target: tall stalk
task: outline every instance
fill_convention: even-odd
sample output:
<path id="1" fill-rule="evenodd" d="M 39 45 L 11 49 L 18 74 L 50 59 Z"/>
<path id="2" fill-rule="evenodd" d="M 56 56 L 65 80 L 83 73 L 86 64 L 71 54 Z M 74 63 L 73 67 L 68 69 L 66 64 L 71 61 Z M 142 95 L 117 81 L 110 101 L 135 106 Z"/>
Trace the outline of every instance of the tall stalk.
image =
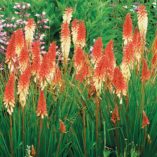
<path id="1" fill-rule="evenodd" d="M 25 125 L 24 120 L 25 114 L 24 116 L 25 112 L 23 107 L 22 109 L 22 137 L 24 147 L 25 145 Z"/>
<path id="2" fill-rule="evenodd" d="M 42 118 L 40 118 L 39 127 L 38 141 L 37 154 L 37 156 L 39 156 L 40 146 L 40 141 L 42 129 Z"/>
<path id="3" fill-rule="evenodd" d="M 84 102 L 82 103 L 83 105 L 82 113 L 83 127 L 83 142 L 84 152 L 84 156 L 87 157 L 87 153 L 86 142 L 86 117 L 85 106 L 86 106 Z"/>
<path id="4" fill-rule="evenodd" d="M 57 146 L 57 148 L 56 157 L 59 157 L 59 153 L 60 147 L 62 141 L 63 135 L 63 133 L 61 133 L 59 140 L 59 142 Z"/>
<path id="5" fill-rule="evenodd" d="M 12 131 L 13 133 L 12 126 L 13 128 L 12 121 L 12 116 L 10 114 L 10 145 L 11 153 L 11 157 L 14 157 L 14 153 L 13 142 L 13 136 Z"/>
<path id="6" fill-rule="evenodd" d="M 95 121 L 96 128 L 95 133 L 96 131 L 96 155 L 97 157 L 97 153 L 99 152 L 97 152 L 99 144 L 98 141 L 99 143 L 99 116 L 100 104 L 100 100 L 98 96 L 97 96 L 95 100 L 96 108 L 95 113 L 96 123 Z"/>

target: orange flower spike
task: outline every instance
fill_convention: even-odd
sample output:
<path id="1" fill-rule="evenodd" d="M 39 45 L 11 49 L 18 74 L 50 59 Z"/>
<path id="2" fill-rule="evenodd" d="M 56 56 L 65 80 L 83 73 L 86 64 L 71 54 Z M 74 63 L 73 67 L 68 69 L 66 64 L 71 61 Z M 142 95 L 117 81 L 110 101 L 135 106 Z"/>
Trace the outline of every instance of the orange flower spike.
<path id="1" fill-rule="evenodd" d="M 26 103 L 26 96 L 27 98 L 30 83 L 31 73 L 31 69 L 32 68 L 28 67 L 27 68 L 21 75 L 19 79 L 18 86 L 19 101 L 23 109 L 25 107 Z"/>
<path id="2" fill-rule="evenodd" d="M 116 90 L 116 94 L 120 94 L 123 93 L 121 94 L 126 95 L 127 87 L 125 80 L 122 73 L 118 67 L 117 66 L 114 70 L 114 74 L 112 82 Z"/>
<path id="3" fill-rule="evenodd" d="M 65 132 L 66 134 L 66 127 L 63 121 L 61 119 L 60 121 L 60 132 L 64 134 Z"/>
<path id="4" fill-rule="evenodd" d="M 146 37 L 146 35 L 148 22 L 148 18 L 146 8 L 144 5 L 140 5 L 137 10 L 138 21 L 138 25 L 141 36 L 144 41 Z"/>
<path id="5" fill-rule="evenodd" d="M 118 109 L 118 105 L 116 104 L 112 113 L 111 120 L 115 125 L 116 123 L 116 122 L 120 120 L 119 112 Z"/>
<path id="6" fill-rule="evenodd" d="M 123 25 L 123 34 L 124 44 L 127 44 L 128 42 L 132 41 L 132 37 L 133 29 L 132 21 L 130 13 L 128 13 L 125 18 L 125 21 Z"/>
<path id="7" fill-rule="evenodd" d="M 15 106 L 15 100 L 14 91 L 15 81 L 15 77 L 13 73 L 11 73 L 9 77 L 9 79 L 6 85 L 4 93 L 4 99 L 3 97 L 4 104 L 6 108 L 8 113 L 10 114 L 8 115 L 12 115 L 13 111 L 13 109 Z"/>
<path id="8" fill-rule="evenodd" d="M 40 94 L 37 107 L 37 116 L 41 117 L 43 119 L 46 115 L 47 117 L 47 111 L 46 102 L 45 98 L 44 93 L 43 91 L 40 91 Z"/>
<path id="9" fill-rule="evenodd" d="M 69 25 L 72 17 L 72 15 L 73 9 L 71 8 L 67 8 L 64 13 L 63 18 L 63 23 L 67 22 Z"/>
<path id="10" fill-rule="evenodd" d="M 15 34 L 14 32 L 11 36 L 10 41 L 9 39 L 8 45 L 6 51 L 6 63 L 8 63 L 9 69 L 10 69 L 12 65 L 11 65 L 14 60 L 16 55 L 15 46 Z"/>
<path id="11" fill-rule="evenodd" d="M 24 34 L 22 30 L 23 29 L 17 29 L 19 30 L 15 31 L 15 48 L 17 56 L 19 57 L 24 45 L 24 41 L 25 43 L 24 38 Z"/>
<path id="12" fill-rule="evenodd" d="M 46 86 L 47 84 L 47 80 L 49 80 L 49 76 L 51 69 L 49 62 L 50 62 L 49 57 L 47 52 L 43 57 L 42 60 L 42 64 L 41 62 L 40 69 L 38 75 L 38 77 L 42 91 Z"/>
<path id="13" fill-rule="evenodd" d="M 40 55 L 40 42 L 38 41 L 34 42 L 33 41 L 32 48 L 32 65 L 31 66 L 32 74 L 35 75 L 39 72 L 41 62 Z"/>
<path id="14" fill-rule="evenodd" d="M 45 64 L 47 67 L 47 73 L 46 78 L 49 83 L 51 82 L 54 76 L 55 70 L 55 66 L 56 52 L 56 46 L 55 42 L 52 42 L 50 45 L 48 52 L 45 57 L 47 58 L 45 58 L 47 63 Z M 43 61 L 44 63 L 44 60 Z"/>
<path id="15" fill-rule="evenodd" d="M 133 36 L 133 44 L 135 48 L 139 48 L 141 45 L 141 39 L 139 30 L 136 28 L 135 29 Z"/>
<path id="16" fill-rule="evenodd" d="M 110 40 L 106 46 L 105 50 L 105 54 L 109 60 L 112 66 L 115 67 L 116 66 L 115 55 L 114 57 L 113 46 L 113 40 Z"/>
<path id="17" fill-rule="evenodd" d="M 56 43 L 54 42 L 52 42 L 49 47 L 48 53 L 50 61 L 50 63 L 54 63 L 54 62 L 56 58 Z"/>
<path id="18" fill-rule="evenodd" d="M 27 67 L 29 63 L 29 55 L 26 45 L 22 48 L 19 58 L 19 67 L 21 72 L 23 72 Z"/>
<path id="19" fill-rule="evenodd" d="M 86 30 L 85 25 L 83 21 L 80 21 L 79 23 L 78 32 L 77 39 L 77 43 L 80 47 L 81 46 L 82 49 L 85 45 L 86 39 Z"/>
<path id="20" fill-rule="evenodd" d="M 84 62 L 82 67 L 81 68 L 76 74 L 76 80 L 77 80 L 81 82 L 83 82 L 83 81 L 89 74 L 89 68 L 86 62 Z"/>
<path id="21" fill-rule="evenodd" d="M 33 40 L 33 37 L 35 30 L 36 25 L 35 24 L 34 19 L 28 19 L 28 20 L 25 27 L 25 37 L 28 48 L 30 48 Z"/>
<path id="22" fill-rule="evenodd" d="M 141 78 L 142 82 L 144 82 L 150 79 L 150 74 L 151 74 L 149 69 L 147 63 L 146 59 L 143 59 L 142 64 L 142 77 Z"/>
<path id="23" fill-rule="evenodd" d="M 100 37 L 98 37 L 94 44 L 92 54 L 93 60 L 95 64 L 100 58 L 101 58 L 102 54 L 103 47 L 102 38 Z"/>
<path id="24" fill-rule="evenodd" d="M 127 64 L 132 65 L 132 64 L 134 60 L 134 51 L 133 42 L 129 42 L 128 44 L 124 46 L 124 53 L 123 57 L 122 62 Z"/>
<path id="25" fill-rule="evenodd" d="M 82 63 L 85 59 L 84 53 L 82 49 L 80 48 L 82 47 L 77 47 L 75 51 L 74 58 L 74 65 L 77 70 L 81 70 L 80 69 L 82 65 Z"/>
<path id="26" fill-rule="evenodd" d="M 61 48 L 63 56 L 65 62 L 67 62 L 70 50 L 71 39 L 70 35 L 70 31 L 69 26 L 67 22 L 66 22 L 62 24 L 61 29 Z"/>
<path id="27" fill-rule="evenodd" d="M 142 116 L 142 128 L 144 128 L 148 125 L 150 124 L 149 120 L 145 112 L 146 111 L 143 111 Z"/>
<path id="28" fill-rule="evenodd" d="M 55 71 L 54 77 L 52 82 L 54 85 L 60 83 L 62 79 L 62 74 L 58 66 L 56 66 Z"/>
<path id="29" fill-rule="evenodd" d="M 77 37 L 78 33 L 79 21 L 76 19 L 75 18 L 72 22 L 72 29 L 71 27 L 72 33 L 72 38 L 74 45 L 76 45 Z"/>

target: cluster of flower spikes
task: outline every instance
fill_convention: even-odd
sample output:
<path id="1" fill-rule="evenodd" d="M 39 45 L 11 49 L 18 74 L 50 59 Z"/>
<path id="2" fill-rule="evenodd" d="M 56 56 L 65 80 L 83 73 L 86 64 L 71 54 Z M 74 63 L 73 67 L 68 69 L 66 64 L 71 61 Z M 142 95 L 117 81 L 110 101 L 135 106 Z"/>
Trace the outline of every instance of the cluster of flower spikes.
<path id="1" fill-rule="evenodd" d="M 15 107 L 15 87 L 17 83 L 17 91 L 19 102 L 23 110 L 25 108 L 26 104 L 26 102 L 29 91 L 30 82 L 34 80 L 34 81 L 38 87 L 39 91 L 39 99 L 37 107 L 37 116 L 43 118 L 47 116 L 46 101 L 44 94 L 44 90 L 45 88 L 48 84 L 52 85 L 53 84 L 57 85 L 58 82 L 61 82 L 61 73 L 59 68 L 56 62 L 56 45 L 54 41 L 50 45 L 47 53 L 43 55 L 40 52 L 40 42 L 38 41 L 34 41 L 34 34 L 36 25 L 33 19 L 28 19 L 28 20 L 24 29 L 25 30 L 19 29 L 13 33 L 10 39 L 7 47 L 6 56 L 6 62 L 8 65 L 9 72 L 10 76 L 5 88 L 3 101 L 9 115 L 12 115 L 14 107 Z"/>
<path id="2" fill-rule="evenodd" d="M 147 29 L 148 18 L 147 17 L 147 13 L 143 5 L 138 8 L 137 16 L 138 14 L 138 23 L 139 31 L 137 28 L 133 31 L 132 19 L 130 14 L 127 14 L 125 20 L 123 28 L 124 49 L 123 60 L 119 68 L 116 64 L 113 49 L 114 44 L 112 40 L 108 42 L 105 49 L 103 47 L 102 38 L 98 37 L 95 41 L 92 52 L 91 57 L 87 54 L 86 54 L 84 49 L 86 45 L 86 30 L 84 22 L 77 19 L 74 19 L 70 25 L 73 10 L 70 8 L 66 9 L 63 16 L 63 23 L 61 26 L 61 50 L 63 58 L 63 65 L 68 63 L 71 44 L 71 38 L 74 46 L 74 54 L 73 58 L 75 71 L 75 79 L 81 82 L 86 81 L 91 87 L 95 89 L 97 96 L 100 96 L 103 87 L 108 88 L 111 93 L 114 93 L 121 98 L 127 94 L 127 88 L 131 73 L 131 71 L 134 67 L 135 63 L 139 69 L 141 62 L 142 64 L 142 74 L 141 78 L 142 82 L 146 82 L 150 77 L 151 73 L 148 67 L 146 59 L 143 58 L 144 54 L 143 54 Z M 10 77 L 5 89 L 4 102 L 9 114 L 12 114 L 14 105 L 15 104 L 14 91 L 15 80 L 18 78 L 18 74 L 20 73 L 18 84 L 18 92 L 21 103 L 23 107 L 25 106 L 29 88 L 30 78 L 33 77 L 35 82 L 40 85 L 40 93 L 37 111 L 37 115 L 43 117 L 47 115 L 46 102 L 43 91 L 47 84 L 55 84 L 61 81 L 61 76 L 62 74 L 56 62 L 56 45 L 53 41 L 50 46 L 48 52 L 42 56 L 40 53 L 40 41 L 33 41 L 33 37 L 35 29 L 35 24 L 33 20 L 29 19 L 25 27 L 25 35 L 21 29 L 14 32 L 8 44 L 6 56 L 6 61 L 10 70 Z M 120 118 L 118 111 L 118 105 L 115 105 L 115 109 L 112 113 L 112 122 L 116 123 Z M 154 55 L 152 59 L 152 67 L 155 67 L 157 61 L 156 48 L 157 39 L 155 38 L 153 49 Z"/>

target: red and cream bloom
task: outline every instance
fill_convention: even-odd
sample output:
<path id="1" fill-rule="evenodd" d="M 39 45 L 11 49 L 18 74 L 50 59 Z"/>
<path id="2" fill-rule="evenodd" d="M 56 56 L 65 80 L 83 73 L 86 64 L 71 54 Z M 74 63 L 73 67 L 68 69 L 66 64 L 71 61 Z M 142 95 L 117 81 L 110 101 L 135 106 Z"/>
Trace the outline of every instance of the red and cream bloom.
<path id="1" fill-rule="evenodd" d="M 15 50 L 18 57 L 19 57 L 22 50 L 24 46 L 25 41 L 24 40 L 24 34 L 22 30 L 23 29 L 19 29 L 15 31 Z"/>
<path id="2" fill-rule="evenodd" d="M 21 72 L 25 71 L 28 66 L 29 62 L 29 55 L 26 45 L 22 48 L 19 58 L 19 67 Z"/>
<path id="3" fill-rule="evenodd" d="M 13 109 L 15 106 L 15 98 L 14 93 L 15 79 L 14 73 L 11 73 L 9 77 L 9 79 L 6 85 L 4 93 L 4 99 L 3 97 L 4 104 L 6 108 L 8 113 L 10 114 L 8 115 L 12 115 L 13 111 Z"/>
<path id="4" fill-rule="evenodd" d="M 86 30 L 85 25 L 83 21 L 80 21 L 79 24 L 78 28 L 78 32 L 76 44 L 82 48 L 85 47 L 86 41 Z"/>
<path id="5" fill-rule="evenodd" d="M 9 67 L 10 71 L 13 71 L 15 67 L 16 57 L 17 59 L 16 55 L 15 46 L 15 33 L 13 33 L 8 43 L 8 45 L 6 51 L 6 62 L 8 65 L 8 69 Z"/>
<path id="6" fill-rule="evenodd" d="M 127 43 L 124 47 L 123 52 L 123 56 L 122 63 L 120 67 L 123 75 L 126 81 L 128 82 L 130 78 L 131 74 L 130 70 L 131 71 L 133 69 L 134 65 L 134 47 L 133 42 L 131 42 Z"/>
<path id="7" fill-rule="evenodd" d="M 62 81 L 62 74 L 58 66 L 59 65 L 56 65 L 54 77 L 52 83 L 54 85 L 60 84 L 58 85 L 60 85 Z"/>
<path id="8" fill-rule="evenodd" d="M 109 68 L 110 70 L 110 65 L 109 60 L 105 54 L 103 54 L 101 58 L 97 64 L 96 68 L 94 70 L 93 80 L 94 84 L 96 90 L 98 95 L 101 93 L 101 89 L 104 81 L 106 81 L 108 74 Z"/>
<path id="9" fill-rule="evenodd" d="M 144 5 L 140 5 L 137 10 L 138 21 L 138 25 L 141 36 L 144 41 L 146 37 L 146 35 L 148 22 L 148 18 L 146 8 Z"/>
<path id="10" fill-rule="evenodd" d="M 26 103 L 27 96 L 29 91 L 28 92 L 29 88 L 31 75 L 31 68 L 28 66 L 26 70 L 20 75 L 18 85 L 18 89 L 19 101 L 23 109 L 25 107 Z"/>
<path id="11" fill-rule="evenodd" d="M 134 32 L 133 39 L 134 53 L 135 65 L 136 63 L 139 67 L 140 65 L 140 63 L 142 51 L 142 45 L 140 33 L 138 29 L 136 28 Z"/>
<path id="12" fill-rule="evenodd" d="M 72 17 L 72 15 L 73 9 L 71 8 L 66 8 L 66 9 L 63 16 L 63 23 L 67 22 L 69 25 Z"/>
<path id="13" fill-rule="evenodd" d="M 80 81 L 81 83 L 89 74 L 89 69 L 87 56 L 86 56 L 81 47 L 76 47 L 75 53 L 74 56 L 74 65 L 76 70 L 76 74 L 75 77 L 76 75 L 76 80 Z"/>
<path id="14" fill-rule="evenodd" d="M 30 48 L 33 40 L 33 37 L 35 30 L 36 25 L 35 24 L 34 19 L 28 19 L 28 20 L 25 27 L 25 37 L 26 43 L 28 47 L 29 48 Z"/>
<path id="15" fill-rule="evenodd" d="M 79 20 L 75 19 L 72 21 L 72 28 L 71 26 L 72 34 L 72 40 L 75 46 L 76 46 L 77 39 L 78 31 L 79 24 Z"/>
<path id="16" fill-rule="evenodd" d="M 130 13 L 128 13 L 125 18 L 125 20 L 123 26 L 123 33 L 124 45 L 131 41 L 132 41 L 132 36 L 133 30 L 132 21 Z"/>
<path id="17" fill-rule="evenodd" d="M 63 55 L 64 61 L 64 62 L 68 63 L 67 62 L 69 56 L 71 41 L 70 33 L 69 24 L 66 22 L 62 24 L 61 29 L 61 50 Z"/>
<path id="18" fill-rule="evenodd" d="M 119 122 L 120 118 L 118 109 L 118 105 L 116 104 L 113 111 L 112 110 L 112 114 L 111 119 L 112 123 L 116 124 L 118 120 Z"/>
<path id="19" fill-rule="evenodd" d="M 143 59 L 142 64 L 142 74 L 141 78 L 142 82 L 144 82 L 150 79 L 150 75 L 151 75 L 150 71 L 148 67 L 146 59 Z"/>
<path id="20" fill-rule="evenodd" d="M 74 57 L 74 65 L 77 72 L 82 68 L 85 58 L 84 52 L 83 51 L 81 47 L 76 47 Z"/>
<path id="21" fill-rule="evenodd" d="M 40 94 L 37 107 L 37 116 L 41 117 L 43 119 L 46 115 L 47 117 L 47 113 L 46 100 L 44 94 L 44 92 L 42 91 L 40 91 Z"/>
<path id="22" fill-rule="evenodd" d="M 54 42 L 50 45 L 48 53 L 46 53 L 43 57 L 42 62 L 40 66 L 40 69 L 38 75 L 39 82 L 41 86 L 42 91 L 43 90 L 47 84 L 47 83 L 51 83 L 53 79 L 55 71 L 55 66 L 56 50 L 56 45 Z"/>
<path id="23" fill-rule="evenodd" d="M 98 37 L 94 44 L 92 52 L 92 60 L 95 65 L 96 65 L 98 61 L 99 61 L 102 55 L 103 45 L 102 38 L 100 37 Z"/>
<path id="24" fill-rule="evenodd" d="M 40 42 L 38 41 L 36 41 L 32 43 L 32 60 L 31 71 L 33 76 L 37 76 L 38 72 L 39 73 L 41 61 L 40 50 Z"/>
<path id="25" fill-rule="evenodd" d="M 146 111 L 143 111 L 142 116 L 142 128 L 144 128 L 148 125 L 150 124 L 149 120 L 145 112 Z"/>
<path id="26" fill-rule="evenodd" d="M 122 73 L 118 67 L 117 66 L 114 70 L 114 76 L 112 81 L 113 85 L 115 88 L 115 89 L 117 96 L 121 98 L 122 94 L 123 95 L 125 96 L 127 92 L 127 86 L 126 82 Z"/>
<path id="27" fill-rule="evenodd" d="M 89 76 L 90 72 L 89 73 L 90 69 L 89 71 L 89 66 L 86 60 L 84 60 L 83 66 L 81 68 L 76 74 L 76 80 L 81 81 L 79 82 L 83 82 L 83 80 L 84 80 Z"/>

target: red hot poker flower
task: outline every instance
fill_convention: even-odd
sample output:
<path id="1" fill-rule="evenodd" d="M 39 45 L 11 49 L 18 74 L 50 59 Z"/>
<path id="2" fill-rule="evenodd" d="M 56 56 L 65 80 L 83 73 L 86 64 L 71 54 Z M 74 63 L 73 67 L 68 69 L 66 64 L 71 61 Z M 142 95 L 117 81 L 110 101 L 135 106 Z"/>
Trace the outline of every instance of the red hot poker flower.
<path id="1" fill-rule="evenodd" d="M 35 24 L 34 19 L 28 19 L 28 20 L 25 27 L 25 37 L 28 48 L 30 48 L 33 40 L 33 37 L 35 30 L 36 25 Z"/>
<path id="2" fill-rule="evenodd" d="M 114 54 L 113 49 L 113 42 L 111 39 L 106 46 L 105 50 L 105 54 L 108 60 L 108 64 L 109 62 L 107 69 L 108 73 L 107 71 L 108 74 L 109 80 L 112 80 L 114 71 L 114 69 L 116 65 Z"/>
<path id="3" fill-rule="evenodd" d="M 147 29 L 148 21 L 147 12 L 145 8 L 147 8 L 143 5 L 140 5 L 137 10 L 139 11 L 137 11 L 138 21 L 138 25 L 142 39 L 145 40 Z"/>
<path id="4" fill-rule="evenodd" d="M 66 133 L 66 127 L 63 121 L 61 119 L 60 122 L 60 132 L 62 133 Z"/>
<path id="5" fill-rule="evenodd" d="M 40 42 L 38 41 L 34 42 L 33 41 L 32 48 L 32 61 L 31 70 L 33 75 L 37 75 L 39 71 L 41 62 L 40 53 Z"/>
<path id="6" fill-rule="evenodd" d="M 15 47 L 17 56 L 19 57 L 19 56 L 24 45 L 24 34 L 22 30 L 23 29 L 19 29 L 15 31 Z"/>
<path id="7" fill-rule="evenodd" d="M 9 77 L 9 79 L 6 85 L 4 93 L 4 99 L 3 97 L 4 104 L 6 108 L 8 113 L 10 114 L 8 115 L 12 115 L 14 106 L 15 106 L 15 102 L 14 91 L 15 81 L 15 77 L 13 73 L 11 73 Z"/>
<path id="8" fill-rule="evenodd" d="M 28 67 L 29 61 L 29 55 L 26 45 L 22 48 L 19 58 L 19 67 L 21 72 L 22 72 Z"/>
<path id="9" fill-rule="evenodd" d="M 130 13 L 128 13 L 125 18 L 125 21 L 123 27 L 123 34 L 124 44 L 126 44 L 132 40 L 132 34 L 133 30 L 132 32 L 133 28 L 132 29 L 133 25 L 132 27 L 132 21 Z"/>
<path id="10" fill-rule="evenodd" d="M 63 23 L 67 22 L 69 25 L 72 17 L 72 15 L 73 9 L 71 8 L 66 8 L 66 9 L 63 16 Z"/>
<path id="11" fill-rule="evenodd" d="M 142 46 L 141 37 L 139 32 L 137 28 L 136 28 L 134 32 L 133 39 L 134 53 L 135 60 L 138 64 L 139 67 L 140 65 L 139 66 L 141 58 L 142 50 Z"/>
<path id="12" fill-rule="evenodd" d="M 78 33 L 79 21 L 76 19 L 75 18 L 72 22 L 72 29 L 71 27 L 72 33 L 72 39 L 75 46 L 76 46 L 77 38 Z"/>
<path id="13" fill-rule="evenodd" d="M 89 74 L 89 67 L 86 61 L 85 60 L 81 68 L 76 74 L 76 80 L 80 81 L 81 83 Z"/>
<path id="14" fill-rule="evenodd" d="M 71 39 L 70 34 L 69 24 L 66 22 L 62 24 L 61 29 L 61 48 L 63 56 L 65 62 L 67 62 L 70 50 Z"/>
<path id="15" fill-rule="evenodd" d="M 94 44 L 92 54 L 93 62 L 95 63 L 100 59 L 102 55 L 102 51 L 103 47 L 102 38 L 100 37 L 98 38 L 97 39 Z"/>
<path id="16" fill-rule="evenodd" d="M 142 64 L 142 77 L 141 78 L 142 82 L 146 82 L 145 81 L 149 80 L 150 76 L 150 74 L 151 74 L 149 69 L 147 63 L 146 59 L 143 59 Z"/>
<path id="17" fill-rule="evenodd" d="M 119 112 L 118 109 L 118 105 L 116 104 L 112 113 L 111 120 L 115 125 L 116 123 L 116 122 L 120 120 Z"/>
<path id="18" fill-rule="evenodd" d="M 40 91 L 40 94 L 37 107 L 37 116 L 41 117 L 43 119 L 46 115 L 47 117 L 47 113 L 46 102 L 45 98 L 44 93 L 43 91 Z"/>
<path id="19" fill-rule="evenodd" d="M 28 66 L 26 70 L 22 73 L 19 79 L 18 86 L 19 101 L 22 107 L 23 108 L 24 108 L 26 104 L 26 100 L 28 93 L 30 81 L 31 75 L 31 68 Z"/>
<path id="20" fill-rule="evenodd" d="M 6 63 L 8 63 L 8 66 L 11 71 L 13 66 L 14 66 L 14 62 L 16 58 L 15 43 L 15 33 L 13 33 L 8 43 L 8 44 L 6 52 Z"/>
<path id="21" fill-rule="evenodd" d="M 124 53 L 122 62 L 127 64 L 132 65 L 134 60 L 134 51 L 133 42 L 131 42 L 127 43 L 124 47 Z"/>
<path id="22" fill-rule="evenodd" d="M 76 47 L 74 57 L 74 65 L 77 71 L 79 71 L 81 69 L 82 65 L 83 61 L 84 63 L 85 58 L 83 50 L 82 51 L 81 47 Z"/>
<path id="23" fill-rule="evenodd" d="M 114 70 L 114 76 L 112 82 L 116 90 L 116 94 L 121 94 L 126 95 L 127 87 L 125 80 L 122 73 L 118 67 L 117 66 Z"/>
<path id="24" fill-rule="evenodd" d="M 62 74 L 58 66 L 56 65 L 54 77 L 52 83 L 55 85 L 61 83 L 62 79 Z"/>
<path id="25" fill-rule="evenodd" d="M 86 30 L 85 25 L 83 21 L 80 21 L 79 24 L 78 30 L 77 41 L 77 45 L 79 45 L 82 49 L 85 45 L 86 39 Z"/>
<path id="26" fill-rule="evenodd" d="M 149 120 L 145 112 L 146 111 L 143 111 L 142 116 L 142 128 L 144 128 L 148 125 L 150 124 Z"/>

